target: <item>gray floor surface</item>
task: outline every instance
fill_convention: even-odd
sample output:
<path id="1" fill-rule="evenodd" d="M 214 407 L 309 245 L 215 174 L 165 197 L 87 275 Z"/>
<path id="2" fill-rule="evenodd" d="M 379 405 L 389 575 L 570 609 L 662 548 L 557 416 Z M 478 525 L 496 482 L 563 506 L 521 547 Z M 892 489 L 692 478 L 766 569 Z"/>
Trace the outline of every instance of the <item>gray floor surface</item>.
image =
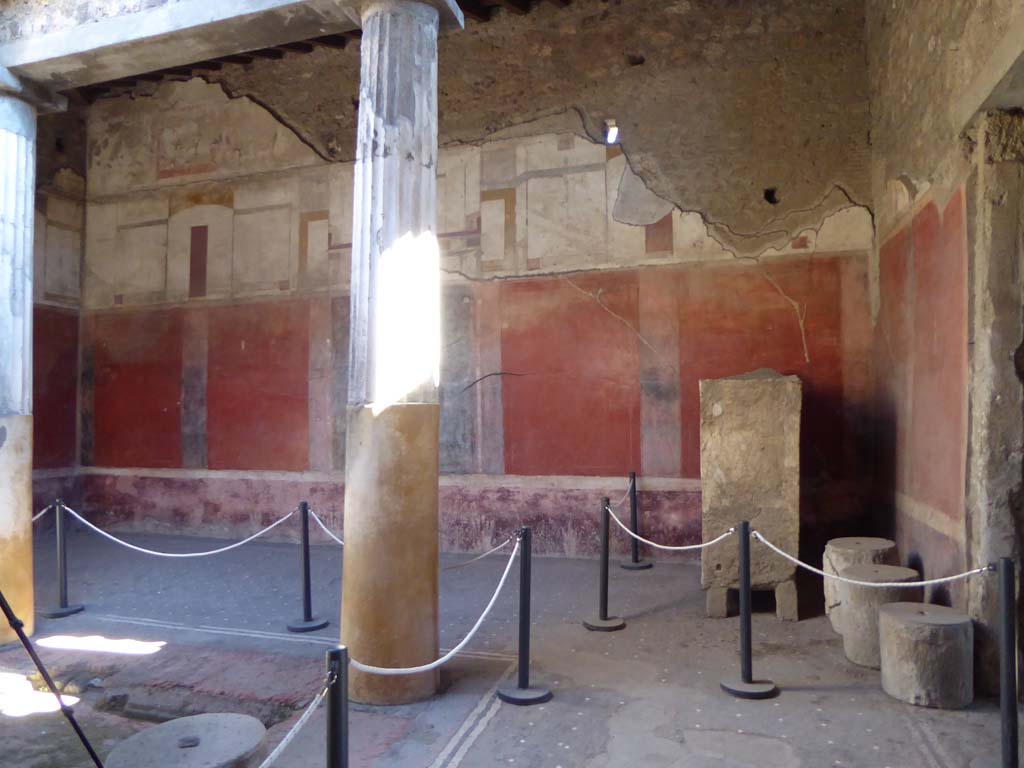
<path id="1" fill-rule="evenodd" d="M 352 708 L 352 766 L 431 767 L 486 766 L 755 768 L 858 766 L 865 768 L 966 768 L 972 759 L 999 749 L 999 717 L 995 702 L 982 701 L 960 712 L 928 710 L 899 703 L 881 692 L 878 672 L 848 663 L 824 616 L 783 624 L 768 612 L 754 616 L 755 675 L 776 681 L 782 694 L 771 701 L 739 701 L 720 692 L 719 680 L 737 674 L 738 620 L 707 620 L 696 564 L 659 562 L 652 571 L 611 570 L 611 611 L 627 619 L 627 629 L 607 634 L 586 632 L 580 621 L 596 614 L 598 564 L 594 561 L 534 558 L 533 678 L 552 687 L 556 697 L 548 704 L 521 709 L 498 701 L 493 688 L 515 672 L 517 580 L 512 577 L 469 652 L 445 667 L 443 693 L 427 702 L 399 708 Z M 126 550 L 79 529 L 70 536 L 71 601 L 86 604 L 85 613 L 59 620 L 38 619 L 36 638 L 89 635 L 166 642 L 164 650 L 118 673 L 119 657 L 80 661 L 97 675 L 140 684 L 149 670 L 161 680 L 146 695 L 185 690 L 198 702 L 207 701 L 175 678 L 214 664 L 227 678 L 218 707 L 242 712 L 266 691 L 289 692 L 287 710 L 270 729 L 270 743 L 280 741 L 315 691 L 325 652 L 337 639 L 342 551 L 336 546 L 313 547 L 314 613 L 331 620 L 329 628 L 311 635 L 290 635 L 284 626 L 301 614 L 298 549 L 294 544 L 254 543 L 215 557 L 188 560 L 155 558 Z M 57 713 L 5 717 L 0 690 L 0 767 L 69 768 L 88 765 Z M 441 646 L 449 649 L 472 626 L 498 581 L 507 556 L 501 554 L 441 576 Z M 88 690 L 77 710 L 103 752 L 148 723 L 98 711 Z M 275 764 L 290 768 L 324 766 L 324 715 L 321 709 Z M 56 603 L 51 533 L 37 537 L 35 566 L 38 609 Z M 127 535 L 133 543 L 168 551 L 195 551 L 223 545 L 220 541 L 150 535 Z M 27 672 L 24 656 L 16 646 L 0 649 L 0 672 Z M 68 653 L 42 649 L 43 660 L 71 669 Z M 442 566 L 465 561 L 468 556 L 445 555 Z"/>

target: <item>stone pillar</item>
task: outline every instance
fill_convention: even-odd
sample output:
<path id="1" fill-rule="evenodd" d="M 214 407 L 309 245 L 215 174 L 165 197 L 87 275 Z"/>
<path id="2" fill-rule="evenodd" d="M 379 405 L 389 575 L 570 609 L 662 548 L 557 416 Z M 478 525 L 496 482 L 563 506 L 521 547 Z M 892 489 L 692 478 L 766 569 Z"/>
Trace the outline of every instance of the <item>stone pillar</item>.
<path id="1" fill-rule="evenodd" d="M 412 667 L 438 658 L 438 384 L 441 328 L 439 250 L 435 232 L 437 137 L 437 38 L 440 24 L 462 26 L 462 16 L 454 0 L 368 0 L 362 10 L 362 62 L 353 219 L 348 423 L 346 453 L 345 528 L 341 637 L 354 659 L 378 667 Z M 427 697 L 436 692 L 438 675 L 435 671 L 400 677 L 368 675 L 352 669 L 349 694 L 358 702 L 399 705 Z"/>
<path id="2" fill-rule="evenodd" d="M 5 89 L 0 80 L 0 587 L 30 634 L 33 630 L 34 616 L 32 547 L 32 360 L 33 262 L 36 108 Z M 14 634 L 0 617 L 0 644 L 14 640 Z"/>

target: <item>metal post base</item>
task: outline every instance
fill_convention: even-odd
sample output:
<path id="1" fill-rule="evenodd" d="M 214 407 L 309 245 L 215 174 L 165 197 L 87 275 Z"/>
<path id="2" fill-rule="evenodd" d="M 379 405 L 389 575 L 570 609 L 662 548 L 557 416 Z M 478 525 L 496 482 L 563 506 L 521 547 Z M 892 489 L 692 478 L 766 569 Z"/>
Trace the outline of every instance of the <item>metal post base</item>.
<path id="1" fill-rule="evenodd" d="M 329 620 L 323 620 L 315 618 L 308 621 L 297 621 L 287 625 L 288 631 L 295 633 L 303 633 L 315 631 L 325 628 L 330 624 Z"/>
<path id="2" fill-rule="evenodd" d="M 744 682 L 740 679 L 727 679 L 720 682 L 722 690 L 738 698 L 755 700 L 772 698 L 778 695 L 779 691 L 772 681 L 753 681 L 749 683 Z"/>
<path id="3" fill-rule="evenodd" d="M 544 703 L 552 699 L 552 693 L 550 689 L 540 687 L 520 688 L 514 684 L 498 687 L 497 694 L 500 700 L 514 705 L 525 706 Z"/>
<path id="4" fill-rule="evenodd" d="M 582 622 L 585 628 L 591 631 L 610 632 L 621 630 L 625 628 L 626 624 L 624 620 L 618 617 L 609 617 L 605 619 L 596 618 L 596 619 L 585 620 Z"/>
<path id="5" fill-rule="evenodd" d="M 653 562 L 641 559 L 640 561 L 635 563 L 631 561 L 628 561 L 621 563 L 621 568 L 627 570 L 635 571 L 651 569 L 654 564 Z"/>
<path id="6" fill-rule="evenodd" d="M 84 611 L 84 606 L 80 604 L 75 604 L 60 608 L 60 607 L 38 612 L 43 616 L 47 618 L 62 618 L 79 613 Z"/>

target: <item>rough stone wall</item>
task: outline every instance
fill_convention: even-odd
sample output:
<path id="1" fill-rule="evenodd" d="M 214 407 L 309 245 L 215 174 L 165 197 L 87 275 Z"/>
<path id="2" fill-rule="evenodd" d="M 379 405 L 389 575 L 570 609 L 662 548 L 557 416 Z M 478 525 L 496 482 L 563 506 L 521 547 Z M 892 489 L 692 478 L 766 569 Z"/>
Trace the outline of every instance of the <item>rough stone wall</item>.
<path id="1" fill-rule="evenodd" d="M 174 3 L 178 0 L 5 0 L 0 5 L 0 43 L 68 29 L 102 19 L 123 15 Z"/>
<path id="2" fill-rule="evenodd" d="M 544 2 L 526 16 L 504 15 L 487 24 L 467 23 L 467 29 L 444 36 L 440 44 L 439 102 L 441 143 L 478 142 L 498 132 L 540 119 L 570 113 L 578 131 L 580 117 L 590 137 L 600 140 L 604 119 L 616 119 L 630 165 L 653 192 L 685 211 L 698 212 L 710 226 L 711 234 L 728 248 L 748 255 L 785 242 L 842 206 L 869 203 L 868 160 L 868 110 L 862 10 L 858 4 L 833 0 L 782 0 L 773 4 L 704 0 L 576 0 L 565 9 Z M 358 47 L 340 51 L 319 50 L 309 55 L 228 67 L 210 76 L 234 95 L 247 95 L 268 108 L 323 157 L 346 161 L 352 157 L 359 82 Z"/>
<path id="3" fill-rule="evenodd" d="M 871 180 L 880 234 L 885 234 L 917 198 L 934 186 L 936 199 L 945 197 L 966 173 L 966 159 L 961 147 L 962 109 L 964 102 L 980 103 L 987 94 L 970 94 L 976 76 L 986 66 L 995 41 L 1024 14 L 1024 5 L 1018 0 L 867 0 L 866 6 L 871 108 Z"/>

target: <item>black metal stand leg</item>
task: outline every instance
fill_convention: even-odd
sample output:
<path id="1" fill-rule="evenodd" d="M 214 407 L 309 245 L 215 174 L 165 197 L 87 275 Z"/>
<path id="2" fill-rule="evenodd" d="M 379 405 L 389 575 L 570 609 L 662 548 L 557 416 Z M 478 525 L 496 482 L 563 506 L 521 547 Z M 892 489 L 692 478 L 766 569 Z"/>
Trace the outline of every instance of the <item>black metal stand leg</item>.
<path id="1" fill-rule="evenodd" d="M 84 606 L 80 604 L 69 604 L 68 599 L 67 564 L 67 541 L 66 513 L 61 499 L 56 499 L 54 507 L 54 511 L 56 522 L 56 565 L 59 596 L 59 602 L 58 607 L 39 612 L 43 616 L 49 618 L 62 618 L 84 611 Z"/>
<path id="2" fill-rule="evenodd" d="M 757 681 L 753 680 L 752 659 L 752 616 L 750 562 L 750 522 L 744 521 L 738 526 L 739 546 L 739 587 L 741 679 L 728 679 L 721 681 L 721 688 L 726 692 L 736 697 L 748 699 L 765 699 L 778 695 L 778 688 L 770 681 Z"/>
<path id="3" fill-rule="evenodd" d="M 303 611 L 303 619 L 288 624 L 287 628 L 290 632 L 299 633 L 310 632 L 322 629 L 329 625 L 329 621 L 314 618 L 312 611 L 309 530 L 309 512 L 308 503 L 304 501 L 299 504 L 299 511 L 301 527 L 301 547 L 300 551 Z"/>
<path id="4" fill-rule="evenodd" d="M 497 695 L 503 701 L 518 705 L 529 705 L 542 703 L 552 699 L 552 691 L 545 687 L 530 687 L 530 629 L 531 595 L 532 543 L 532 532 L 528 526 L 521 529 L 520 580 L 519 633 L 518 668 L 517 685 L 506 685 L 498 688 Z"/>
<path id="5" fill-rule="evenodd" d="M 585 620 L 583 624 L 587 630 L 607 632 L 621 630 L 627 625 L 620 617 L 609 617 L 608 612 L 609 553 L 609 534 L 610 516 L 608 510 L 610 501 L 606 496 L 602 499 L 601 516 L 601 552 L 599 590 L 599 613 L 596 619 Z"/>
<path id="6" fill-rule="evenodd" d="M 1018 720 L 1018 663 L 1016 633 L 1017 617 L 1016 603 L 1015 564 L 1011 558 L 1002 558 L 999 563 L 999 576 L 1000 582 L 999 595 L 1001 616 L 1000 639 L 1000 694 L 1002 745 L 1001 750 L 1002 768 L 1018 768 L 1019 763 Z"/>
<path id="7" fill-rule="evenodd" d="M 632 532 L 636 535 L 640 535 L 639 528 L 638 503 L 636 481 L 636 472 L 631 472 L 629 476 L 630 526 Z M 628 570 L 646 570 L 653 567 L 653 562 L 641 558 L 639 552 L 639 543 L 636 538 L 631 538 L 631 556 L 629 560 L 621 564 L 622 568 Z"/>
<path id="8" fill-rule="evenodd" d="M 349 661 L 347 648 L 340 647 L 327 652 L 327 669 L 331 678 L 327 698 L 327 733 L 326 737 L 327 753 L 327 768 L 349 768 L 348 674 Z"/>
<path id="9" fill-rule="evenodd" d="M 93 763 L 98 768 L 105 768 L 76 719 L 72 708 L 65 704 L 55 683 L 36 652 L 31 642 L 25 633 L 23 627 L 23 623 L 14 613 L 2 591 L 0 591 L 0 610 L 15 633 L 50 690 L 57 699 L 62 713 L 76 734 Z M 62 510 L 58 507 L 58 513 Z"/>

